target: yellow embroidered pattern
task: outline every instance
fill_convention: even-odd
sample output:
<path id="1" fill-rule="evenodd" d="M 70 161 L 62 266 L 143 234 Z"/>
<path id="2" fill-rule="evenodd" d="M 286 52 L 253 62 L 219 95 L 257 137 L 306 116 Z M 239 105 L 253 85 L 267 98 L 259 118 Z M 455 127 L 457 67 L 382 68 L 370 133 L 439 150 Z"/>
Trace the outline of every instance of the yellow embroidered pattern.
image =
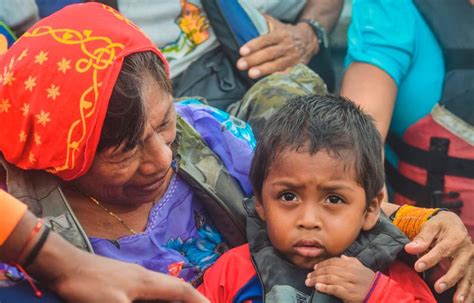
<path id="1" fill-rule="evenodd" d="M 43 26 L 35 28 L 31 31 L 24 34 L 23 38 L 31 38 L 49 35 L 60 44 L 72 46 L 78 46 L 84 55 L 84 57 L 76 61 L 75 68 L 76 72 L 81 73 L 92 72 L 91 85 L 81 94 L 79 108 L 80 118 L 71 124 L 68 131 L 66 159 L 63 165 L 47 170 L 52 173 L 74 168 L 75 166 L 75 155 L 79 147 L 85 138 L 87 128 L 86 119 L 92 116 L 95 111 L 99 95 L 99 88 L 101 84 L 98 79 L 100 71 L 105 70 L 112 64 L 116 56 L 117 49 L 123 49 L 125 45 L 113 42 L 110 38 L 101 36 L 93 36 L 91 30 L 83 30 L 82 32 L 72 29 L 55 29 L 49 26 Z M 59 94 L 59 87 L 52 85 L 48 93 L 51 98 L 55 99 Z M 37 116 L 38 122 L 43 125 L 47 123 L 49 119 L 45 114 Z M 64 61 L 60 68 L 66 71 L 67 67 Z M 74 134 L 79 130 L 79 138 L 73 138 Z M 32 154 L 29 161 L 33 162 L 36 160 Z M 38 58 L 43 60 L 45 57 L 44 53 Z M 101 46 L 97 45 L 101 42 Z"/>

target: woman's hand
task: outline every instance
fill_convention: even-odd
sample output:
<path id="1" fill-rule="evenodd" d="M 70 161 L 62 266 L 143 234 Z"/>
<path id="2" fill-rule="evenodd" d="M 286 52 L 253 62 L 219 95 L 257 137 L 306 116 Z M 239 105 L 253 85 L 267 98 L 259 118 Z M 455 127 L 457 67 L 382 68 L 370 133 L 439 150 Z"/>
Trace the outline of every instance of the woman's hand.
<path id="1" fill-rule="evenodd" d="M 80 259 L 76 259 L 77 265 L 77 270 L 67 273 L 49 286 L 62 298 L 69 302 L 111 302 L 130 303 L 139 300 L 154 300 L 177 302 L 207 302 L 209 301 L 189 284 L 175 277 L 155 272 L 150 271 L 138 265 L 125 263 L 114 260 L 92 255 L 86 254 Z"/>
<path id="2" fill-rule="evenodd" d="M 264 15 L 267 21 L 269 28 L 269 33 L 256 38 L 248 42 L 240 48 L 240 55 L 242 56 L 237 62 L 237 68 L 241 70 L 248 70 L 249 77 L 255 79 L 277 72 L 283 72 L 298 63 L 302 63 L 307 64 L 313 55 L 319 51 L 319 43 L 311 27 L 306 23 L 299 23 L 295 25 L 285 24 L 267 15 Z"/>
<path id="3" fill-rule="evenodd" d="M 443 260 L 450 260 L 451 264 L 447 273 L 437 280 L 435 284 L 435 290 L 440 293 L 457 284 L 457 290 L 453 298 L 454 302 L 473 302 L 474 298 L 473 281 L 474 283 L 474 248 L 470 237 L 464 225 L 459 217 L 452 212 L 442 211 L 425 223 L 422 227 L 420 232 L 413 240 L 405 246 L 405 250 L 411 254 L 424 254 L 415 264 L 415 270 L 421 272 L 431 268 Z"/>
<path id="4" fill-rule="evenodd" d="M 374 272 L 360 263 L 360 261 L 355 258 L 342 255 L 340 258 L 332 258 L 321 262 L 314 267 L 315 271 L 311 272 L 308 276 L 305 282 L 306 286 L 311 287 L 315 287 L 318 291 L 335 296 L 346 302 L 363 302 L 369 291 L 375 276 Z"/>

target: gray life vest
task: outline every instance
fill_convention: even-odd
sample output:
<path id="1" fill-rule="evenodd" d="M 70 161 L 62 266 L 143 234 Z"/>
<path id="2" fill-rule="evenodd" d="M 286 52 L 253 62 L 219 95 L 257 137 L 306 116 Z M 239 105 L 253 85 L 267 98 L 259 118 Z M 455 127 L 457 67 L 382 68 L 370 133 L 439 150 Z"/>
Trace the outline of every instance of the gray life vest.
<path id="1" fill-rule="evenodd" d="M 309 270 L 299 268 L 289 262 L 274 249 L 267 235 L 265 224 L 256 213 L 253 199 L 247 199 L 244 204 L 248 213 L 247 222 L 247 233 L 252 260 L 263 288 L 264 302 L 307 303 L 326 303 L 341 302 L 338 298 L 315 291 L 304 284 Z M 375 272 L 385 270 L 398 258 L 407 263 L 413 263 L 414 259 L 405 253 L 403 248 L 409 241 L 404 234 L 394 226 L 386 216 L 382 214 L 379 221 L 371 231 L 362 232 L 351 246 L 345 251 L 344 255 L 357 258 L 362 264 Z"/>

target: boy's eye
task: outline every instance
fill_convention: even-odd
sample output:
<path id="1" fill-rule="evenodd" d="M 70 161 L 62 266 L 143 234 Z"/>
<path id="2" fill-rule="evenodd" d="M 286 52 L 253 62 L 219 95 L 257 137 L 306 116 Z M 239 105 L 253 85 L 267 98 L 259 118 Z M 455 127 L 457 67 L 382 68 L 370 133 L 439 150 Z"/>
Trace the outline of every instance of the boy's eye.
<path id="1" fill-rule="evenodd" d="M 290 192 L 286 192 L 284 193 L 280 196 L 280 198 L 281 200 L 286 201 L 295 201 L 296 199 L 296 195 Z"/>
<path id="2" fill-rule="evenodd" d="M 332 195 L 327 198 L 327 201 L 332 204 L 338 204 L 343 203 L 343 201 L 340 197 L 333 195 Z"/>

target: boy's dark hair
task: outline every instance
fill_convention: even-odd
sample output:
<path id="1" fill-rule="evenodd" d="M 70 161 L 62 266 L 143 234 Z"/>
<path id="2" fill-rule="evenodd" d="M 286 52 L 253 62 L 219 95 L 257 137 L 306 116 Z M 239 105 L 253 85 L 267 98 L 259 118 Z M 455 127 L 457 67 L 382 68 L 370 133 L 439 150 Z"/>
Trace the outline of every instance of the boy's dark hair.
<path id="1" fill-rule="evenodd" d="M 129 150 L 134 148 L 142 138 L 145 127 L 146 115 L 142 91 L 143 87 L 142 83 L 146 77 L 152 77 L 165 93 L 171 94 L 171 83 L 168 77 L 162 60 L 152 51 L 134 53 L 125 57 L 121 70 L 112 92 L 102 130 L 97 150 L 99 152 L 111 147 L 117 147 L 125 142 L 125 150 Z"/>
<path id="2" fill-rule="evenodd" d="M 263 183 L 267 176 L 273 162 L 282 152 L 294 150 L 314 154 L 321 150 L 325 150 L 331 155 L 341 158 L 346 155 L 342 152 L 347 152 L 355 169 L 357 182 L 365 189 L 367 204 L 380 192 L 384 184 L 384 170 L 382 157 L 382 139 L 374 125 L 371 117 L 365 113 L 351 101 L 345 98 L 337 96 L 326 96 L 308 95 L 293 99 L 276 112 L 266 124 L 259 138 L 252 163 L 250 178 L 256 197 L 261 200 Z"/>

